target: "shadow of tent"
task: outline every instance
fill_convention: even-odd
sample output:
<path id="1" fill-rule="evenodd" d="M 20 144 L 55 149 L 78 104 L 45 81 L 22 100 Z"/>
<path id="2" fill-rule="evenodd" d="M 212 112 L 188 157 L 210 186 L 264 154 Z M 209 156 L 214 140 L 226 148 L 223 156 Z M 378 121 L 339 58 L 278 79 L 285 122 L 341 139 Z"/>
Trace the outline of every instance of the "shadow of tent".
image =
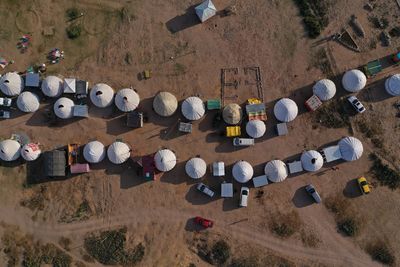
<path id="1" fill-rule="evenodd" d="M 348 198 L 354 198 L 362 196 L 362 194 L 359 188 L 358 184 L 357 179 L 352 179 L 347 182 L 345 187 L 343 190 L 343 195 Z"/>
<path id="2" fill-rule="evenodd" d="M 149 181 L 138 175 L 138 167 L 137 169 L 134 165 L 136 164 L 131 164 L 133 165 L 132 167 L 128 169 L 124 169 L 124 170 L 120 175 L 120 188 L 122 189 L 126 189 L 140 185 Z"/>
<path id="3" fill-rule="evenodd" d="M 94 105 L 90 102 L 89 111 L 89 117 L 99 118 L 106 119 L 110 119 L 114 118 L 123 114 L 122 112 L 118 110 L 114 104 L 111 104 L 110 106 L 103 108 L 98 107 Z"/>
<path id="4" fill-rule="evenodd" d="M 371 103 L 383 101 L 392 97 L 394 97 L 389 94 L 388 94 L 385 88 L 385 84 L 386 78 L 372 82 L 374 83 L 372 83 L 367 85 L 365 89 L 361 90 L 359 94 L 357 96 L 361 102 L 364 102 Z"/>
<path id="5" fill-rule="evenodd" d="M 302 187 L 301 187 L 296 190 L 294 195 L 292 199 L 293 204 L 298 208 L 303 208 L 307 206 L 311 205 L 315 203 L 311 196 L 309 196 L 305 189 L 305 186 L 304 186 Z"/>
<path id="6" fill-rule="evenodd" d="M 176 33 L 178 32 L 194 26 L 200 24 L 201 22 L 197 16 L 195 12 L 195 8 L 197 4 L 191 6 L 187 8 L 184 14 L 176 16 L 165 23 L 168 30 L 172 33 Z"/>
<path id="7" fill-rule="evenodd" d="M 106 129 L 107 134 L 113 135 L 116 136 L 123 134 L 133 129 L 126 126 L 127 119 L 126 115 L 121 115 L 123 116 L 116 117 L 106 122 Z"/>
<path id="8" fill-rule="evenodd" d="M 186 183 L 184 182 L 190 183 L 195 180 L 192 179 L 186 175 L 185 168 L 186 161 L 184 162 L 177 162 L 176 166 L 171 171 L 163 173 L 160 179 L 161 182 L 169 183 L 174 184 L 179 184 Z"/>

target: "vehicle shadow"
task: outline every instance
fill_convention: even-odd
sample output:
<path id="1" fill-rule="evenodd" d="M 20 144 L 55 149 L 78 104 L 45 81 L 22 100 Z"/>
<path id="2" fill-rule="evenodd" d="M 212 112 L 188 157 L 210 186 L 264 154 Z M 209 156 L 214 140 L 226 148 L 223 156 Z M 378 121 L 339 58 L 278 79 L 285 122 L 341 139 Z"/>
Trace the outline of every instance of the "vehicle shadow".
<path id="1" fill-rule="evenodd" d="M 302 208 L 306 207 L 315 203 L 312 198 L 308 195 L 305 189 L 305 186 L 301 187 L 296 190 L 294 195 L 292 199 L 293 204 L 298 208 Z"/>
<path id="2" fill-rule="evenodd" d="M 195 8 L 197 4 L 191 6 L 187 8 L 184 14 L 176 16 L 165 23 L 168 30 L 173 34 L 181 31 L 199 24 L 201 23 L 195 12 Z"/>
<path id="3" fill-rule="evenodd" d="M 197 232 L 206 230 L 205 228 L 200 225 L 196 223 L 195 224 L 194 218 L 196 217 L 191 217 L 193 218 L 189 218 L 186 222 L 185 227 L 184 226 L 185 231 L 193 232 Z"/>
<path id="4" fill-rule="evenodd" d="M 358 184 L 357 179 L 352 179 L 347 182 L 345 187 L 343 190 L 343 195 L 348 198 L 354 198 L 362 196 L 362 194 L 358 186 Z"/>

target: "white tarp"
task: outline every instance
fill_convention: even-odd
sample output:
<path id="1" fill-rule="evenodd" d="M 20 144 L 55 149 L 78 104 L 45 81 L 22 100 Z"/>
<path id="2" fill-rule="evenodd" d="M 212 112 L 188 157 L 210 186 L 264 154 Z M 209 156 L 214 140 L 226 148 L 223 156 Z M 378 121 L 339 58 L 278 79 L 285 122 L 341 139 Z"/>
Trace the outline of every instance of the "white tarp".
<path id="1" fill-rule="evenodd" d="M 265 166 L 264 170 L 267 177 L 270 181 L 275 183 L 284 181 L 287 177 L 288 175 L 288 171 L 286 165 L 283 161 L 279 160 L 273 160 L 269 162 Z"/>
<path id="2" fill-rule="evenodd" d="M 7 139 L 0 142 L 0 158 L 4 161 L 13 161 L 19 158 L 20 157 L 21 145 L 17 141 L 9 139 Z"/>
<path id="3" fill-rule="evenodd" d="M 74 94 L 76 91 L 76 79 L 74 78 L 65 78 L 64 81 L 64 93 L 70 94 Z"/>
<path id="4" fill-rule="evenodd" d="M 105 158 L 106 154 L 105 146 L 100 142 L 98 141 L 91 141 L 85 145 L 83 152 L 83 155 L 86 161 L 88 161 L 90 163 L 96 163 L 100 162 Z"/>
<path id="5" fill-rule="evenodd" d="M 163 149 L 158 151 L 157 151 L 154 157 L 155 164 L 156 168 L 160 171 L 165 172 L 172 170 L 175 166 L 177 162 L 176 156 L 174 152 L 168 149 Z"/>
<path id="6" fill-rule="evenodd" d="M 365 87 L 367 80 L 367 79 L 364 73 L 359 70 L 355 69 L 351 70 L 350 70 L 345 73 L 342 79 L 342 84 L 345 90 L 349 91 L 350 92 L 357 92 L 361 90 Z"/>
<path id="7" fill-rule="evenodd" d="M 231 183 L 227 183 L 225 182 L 221 184 L 221 197 L 233 197 L 233 184 Z"/>
<path id="8" fill-rule="evenodd" d="M 116 141 L 109 146 L 107 150 L 107 154 L 108 158 L 112 163 L 117 164 L 121 164 L 128 160 L 130 156 L 130 151 L 131 151 L 130 147 L 126 144 L 122 142 L 118 141 Z"/>
<path id="9" fill-rule="evenodd" d="M 325 157 L 325 161 L 328 163 L 333 161 L 338 160 L 342 158 L 342 156 L 340 152 L 339 146 L 337 145 L 328 147 L 322 149 L 323 154 Z"/>
<path id="10" fill-rule="evenodd" d="M 321 101 L 325 101 L 329 100 L 335 96 L 336 92 L 336 87 L 333 81 L 332 81 L 328 79 L 321 79 L 323 80 L 319 80 L 313 87 L 313 92 Z"/>
<path id="11" fill-rule="evenodd" d="M 17 99 L 17 107 L 22 111 L 27 113 L 36 111 L 39 109 L 40 105 L 39 99 L 37 95 L 28 91 L 25 91 L 20 94 Z"/>
<path id="12" fill-rule="evenodd" d="M 185 170 L 188 176 L 194 179 L 198 179 L 201 178 L 205 175 L 207 168 L 206 162 L 203 159 L 196 157 L 197 158 L 193 158 L 186 162 L 185 166 Z"/>
<path id="13" fill-rule="evenodd" d="M 2 93 L 8 96 L 14 96 L 19 95 L 22 91 L 24 87 L 23 79 L 22 78 L 18 73 L 14 72 L 9 72 L 4 75 L 0 77 L 0 89 Z"/>
<path id="14" fill-rule="evenodd" d="M 266 131 L 266 127 L 264 122 L 260 120 L 250 120 L 246 125 L 246 131 L 249 136 L 253 138 L 258 138 L 262 137 L 265 133 Z"/>
<path id="15" fill-rule="evenodd" d="M 284 122 L 289 122 L 294 120 L 297 116 L 298 112 L 298 108 L 296 103 L 292 100 L 288 98 L 283 98 L 277 102 L 274 107 L 274 114 L 277 119 L 278 120 Z"/>
<path id="16" fill-rule="evenodd" d="M 211 0 L 206 0 L 196 7 L 195 6 L 195 11 L 201 22 L 203 22 L 216 15 L 217 10 Z"/>
<path id="17" fill-rule="evenodd" d="M 344 160 L 349 161 L 353 161 L 358 159 L 362 156 L 363 150 L 363 146 L 360 140 L 354 137 L 346 137 L 342 139 L 341 139 L 338 144 L 341 155 Z"/>
<path id="18" fill-rule="evenodd" d="M 140 101 L 140 97 L 139 96 L 133 89 L 129 88 L 125 88 L 118 91 L 115 97 L 115 104 L 119 110 L 120 110 L 124 112 L 130 112 L 135 110 L 138 106 Z"/>
<path id="19" fill-rule="evenodd" d="M 385 88 L 387 92 L 388 93 L 393 96 L 400 96 L 400 74 L 395 74 L 390 77 L 386 79 L 385 84 Z"/>
<path id="20" fill-rule="evenodd" d="M 225 166 L 224 162 L 220 161 L 218 162 L 214 162 L 213 165 L 213 176 L 225 176 Z"/>
<path id="21" fill-rule="evenodd" d="M 64 97 L 60 98 L 54 103 L 54 112 L 56 116 L 62 119 L 68 119 L 73 117 L 73 111 L 74 103 L 71 99 Z"/>
<path id="22" fill-rule="evenodd" d="M 21 150 L 21 156 L 27 161 L 33 161 L 37 159 L 40 156 L 41 152 L 41 151 L 38 144 L 33 143 L 29 143 L 24 145 Z"/>
<path id="23" fill-rule="evenodd" d="M 298 173 L 303 171 L 302 162 L 300 161 L 295 161 L 288 163 L 288 166 L 290 174 Z"/>
<path id="24" fill-rule="evenodd" d="M 236 162 L 233 167 L 232 172 L 234 178 L 237 182 L 241 183 L 245 183 L 251 180 L 252 177 L 254 172 L 252 166 L 247 162 L 242 160 L 237 162 Z"/>
<path id="25" fill-rule="evenodd" d="M 47 76 L 42 82 L 41 89 L 44 95 L 48 96 L 49 97 L 59 97 L 63 92 L 63 81 L 59 77 L 53 76 Z"/>
<path id="26" fill-rule="evenodd" d="M 154 98 L 153 103 L 153 107 L 156 113 L 161 116 L 166 117 L 172 116 L 175 112 L 177 110 L 178 104 L 176 97 L 172 94 L 168 92 L 159 92 Z"/>
<path id="27" fill-rule="evenodd" d="M 99 83 L 94 86 L 90 91 L 90 98 L 92 103 L 96 106 L 100 108 L 104 108 L 110 106 L 113 102 L 114 94 L 114 90 L 108 85 L 103 83 Z"/>
<path id="28" fill-rule="evenodd" d="M 205 106 L 203 102 L 200 98 L 196 97 L 187 97 L 183 102 L 181 108 L 182 113 L 185 118 L 192 121 L 198 120 L 202 118 L 204 116 L 205 112 Z"/>
<path id="29" fill-rule="evenodd" d="M 318 170 L 322 168 L 323 164 L 323 160 L 322 155 L 318 152 L 314 150 L 310 150 L 303 152 L 301 156 L 301 162 L 304 170 L 311 172 L 317 171 Z"/>

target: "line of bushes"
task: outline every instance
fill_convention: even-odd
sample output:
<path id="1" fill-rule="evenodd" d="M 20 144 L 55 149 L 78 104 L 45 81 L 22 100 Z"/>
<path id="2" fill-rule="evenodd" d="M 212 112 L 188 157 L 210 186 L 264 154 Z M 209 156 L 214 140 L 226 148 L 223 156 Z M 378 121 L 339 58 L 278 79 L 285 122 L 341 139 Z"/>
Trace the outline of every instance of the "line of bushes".
<path id="1" fill-rule="evenodd" d="M 329 21 L 327 15 L 328 6 L 325 0 L 294 0 L 300 9 L 300 13 L 303 17 L 303 21 L 305 24 L 310 38 L 314 38 L 318 37 L 324 28 L 328 25 Z"/>
<path id="2" fill-rule="evenodd" d="M 370 170 L 374 176 L 380 183 L 382 186 L 386 186 L 393 190 L 394 190 L 400 187 L 400 173 L 392 169 L 386 164 L 384 164 L 380 158 L 374 153 L 372 153 L 371 155 L 370 153 L 370 158 L 373 162 L 373 164 Z"/>

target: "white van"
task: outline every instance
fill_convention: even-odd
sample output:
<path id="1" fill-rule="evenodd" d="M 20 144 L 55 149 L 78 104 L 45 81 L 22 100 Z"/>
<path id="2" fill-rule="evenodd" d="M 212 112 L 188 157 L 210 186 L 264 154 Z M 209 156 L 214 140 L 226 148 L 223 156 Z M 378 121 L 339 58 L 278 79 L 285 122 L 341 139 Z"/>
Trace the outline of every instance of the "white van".
<path id="1" fill-rule="evenodd" d="M 236 146 L 250 146 L 254 145 L 254 139 L 250 138 L 234 138 L 233 141 L 233 145 Z"/>
<path id="2" fill-rule="evenodd" d="M 240 201 L 239 206 L 242 207 L 247 207 L 248 201 L 249 192 L 249 188 L 247 187 L 242 187 L 240 193 Z"/>

